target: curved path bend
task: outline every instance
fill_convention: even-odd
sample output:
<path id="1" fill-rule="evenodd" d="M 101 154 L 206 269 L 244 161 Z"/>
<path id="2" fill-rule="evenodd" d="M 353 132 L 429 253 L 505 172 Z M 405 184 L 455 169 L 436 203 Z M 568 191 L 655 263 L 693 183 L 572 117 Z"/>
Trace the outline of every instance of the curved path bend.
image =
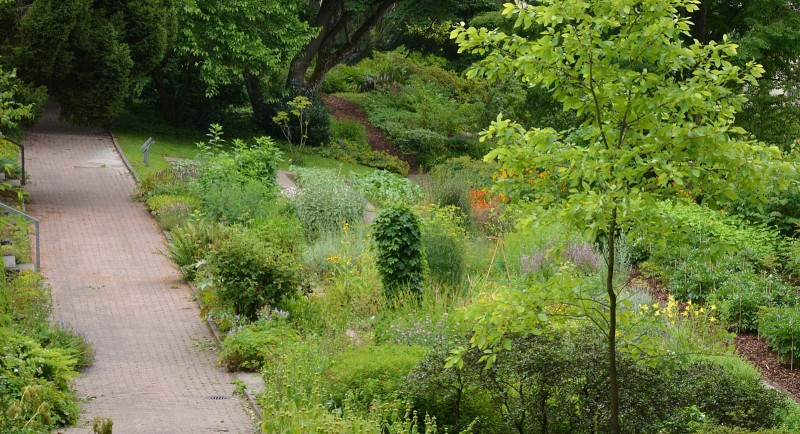
<path id="1" fill-rule="evenodd" d="M 187 286 L 181 282 L 169 259 L 162 255 L 164 238 L 143 204 L 131 201 L 134 183 L 105 131 L 78 129 L 58 120 L 52 108 L 36 128 L 26 133 L 27 170 L 30 176 L 28 187 L 32 200 L 28 209 L 41 220 L 42 270 L 52 288 L 55 320 L 65 322 L 87 337 L 96 350 L 95 363 L 76 380 L 76 389 L 84 401 L 80 425 L 65 431 L 86 433 L 91 430 L 90 421 L 96 416 L 113 419 L 114 433 L 160 433 L 253 432 L 254 425 L 241 400 L 233 397 L 232 376 L 217 365 L 213 341 Z"/>

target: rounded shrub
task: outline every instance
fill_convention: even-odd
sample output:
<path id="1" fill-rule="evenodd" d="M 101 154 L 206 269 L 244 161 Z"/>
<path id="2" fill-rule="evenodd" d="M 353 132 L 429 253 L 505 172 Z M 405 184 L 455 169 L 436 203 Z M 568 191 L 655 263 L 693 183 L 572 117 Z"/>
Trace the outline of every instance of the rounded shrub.
<path id="1" fill-rule="evenodd" d="M 425 264 L 420 220 L 411 209 L 405 206 L 395 206 L 384 209 L 377 217 L 373 224 L 373 237 L 377 253 L 377 265 L 383 284 L 385 293 L 390 294 L 405 290 L 417 293 L 421 292 L 423 285 L 423 275 Z"/>
<path id="2" fill-rule="evenodd" d="M 227 229 L 225 237 L 213 246 L 207 259 L 207 272 L 212 277 L 214 293 L 221 307 L 231 309 L 233 313 L 251 320 L 256 318 L 258 310 L 265 306 L 274 306 L 285 296 L 295 292 L 300 281 L 299 259 L 296 252 L 281 249 L 279 245 L 260 239 L 247 229 L 235 226 Z"/>
<path id="3" fill-rule="evenodd" d="M 287 94 L 277 102 L 269 106 L 260 114 L 256 120 L 260 127 L 268 134 L 273 137 L 284 137 L 279 125 L 272 120 L 281 111 L 289 113 L 291 109 L 288 104 L 298 96 L 304 96 L 310 100 L 311 106 L 304 111 L 304 119 L 308 120 L 307 141 L 307 146 L 322 146 L 330 141 L 330 113 L 320 95 L 312 89 L 291 85 L 288 90 Z M 292 137 L 301 137 L 300 125 L 296 122 L 290 122 Z"/>
<path id="4" fill-rule="evenodd" d="M 385 403 L 395 401 L 398 397 L 403 387 L 406 376 L 410 373 L 425 354 L 425 349 L 420 347 L 388 344 L 390 345 L 368 346 L 346 351 L 335 358 L 334 362 L 325 374 L 326 383 L 325 390 L 330 402 L 336 407 L 341 407 L 345 402 L 358 408 L 367 409 L 372 403 Z"/>

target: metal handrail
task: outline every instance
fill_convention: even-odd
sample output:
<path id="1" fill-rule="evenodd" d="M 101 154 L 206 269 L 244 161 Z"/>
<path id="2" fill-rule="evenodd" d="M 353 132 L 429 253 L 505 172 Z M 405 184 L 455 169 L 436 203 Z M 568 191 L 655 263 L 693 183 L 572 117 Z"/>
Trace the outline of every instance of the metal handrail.
<path id="1" fill-rule="evenodd" d="M 21 185 L 25 185 L 26 181 L 25 160 L 25 146 L 22 144 L 11 139 L 7 137 L 3 137 L 2 139 L 7 141 L 15 145 L 20 148 L 21 152 Z"/>
<path id="2" fill-rule="evenodd" d="M 39 220 L 25 213 L 5 204 L 0 203 L 0 208 L 18 215 L 24 218 L 29 221 L 34 223 L 35 229 L 35 238 L 36 256 L 35 269 L 37 272 L 40 271 L 40 265 L 41 261 L 40 252 L 40 224 Z"/>

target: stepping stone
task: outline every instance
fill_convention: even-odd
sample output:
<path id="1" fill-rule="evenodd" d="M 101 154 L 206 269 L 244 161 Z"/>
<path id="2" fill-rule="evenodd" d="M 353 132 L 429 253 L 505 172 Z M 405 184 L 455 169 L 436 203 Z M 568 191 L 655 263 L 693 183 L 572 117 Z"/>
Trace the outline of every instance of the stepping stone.
<path id="1" fill-rule="evenodd" d="M 20 264 L 15 267 L 15 270 L 19 272 L 26 271 L 35 271 L 35 265 L 33 264 Z"/>
<path id="2" fill-rule="evenodd" d="M 4 172 L 0 172 L 0 181 L 4 181 L 6 178 L 6 174 Z"/>
<path id="3" fill-rule="evenodd" d="M 17 187 L 21 187 L 21 181 L 18 179 L 13 179 L 6 181 L 13 186 Z"/>
<path id="4" fill-rule="evenodd" d="M 12 255 L 4 255 L 3 257 L 4 263 L 4 267 L 7 269 L 14 269 L 16 266 L 16 258 Z"/>

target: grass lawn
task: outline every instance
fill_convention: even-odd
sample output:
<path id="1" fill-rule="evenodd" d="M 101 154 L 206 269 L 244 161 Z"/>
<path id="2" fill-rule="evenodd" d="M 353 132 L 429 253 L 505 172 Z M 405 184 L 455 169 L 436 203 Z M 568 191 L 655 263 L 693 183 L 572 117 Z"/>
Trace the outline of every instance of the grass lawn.
<path id="1" fill-rule="evenodd" d="M 165 157 L 189 159 L 193 158 L 197 152 L 196 142 L 203 139 L 202 134 L 192 135 L 176 135 L 158 132 L 151 134 L 135 131 L 122 130 L 114 132 L 120 146 L 128 159 L 139 176 L 144 177 L 151 173 L 166 169 L 170 166 Z M 331 169 L 339 171 L 344 175 L 369 173 L 377 169 L 361 165 L 342 162 L 313 154 L 308 152 L 303 152 L 303 166 Z M 151 135 L 156 142 L 151 146 L 149 167 L 144 166 L 144 156 L 138 149 Z M 285 143 L 281 143 L 286 158 L 288 154 L 288 148 Z M 281 165 L 281 169 L 288 169 L 289 163 L 285 162 Z"/>

